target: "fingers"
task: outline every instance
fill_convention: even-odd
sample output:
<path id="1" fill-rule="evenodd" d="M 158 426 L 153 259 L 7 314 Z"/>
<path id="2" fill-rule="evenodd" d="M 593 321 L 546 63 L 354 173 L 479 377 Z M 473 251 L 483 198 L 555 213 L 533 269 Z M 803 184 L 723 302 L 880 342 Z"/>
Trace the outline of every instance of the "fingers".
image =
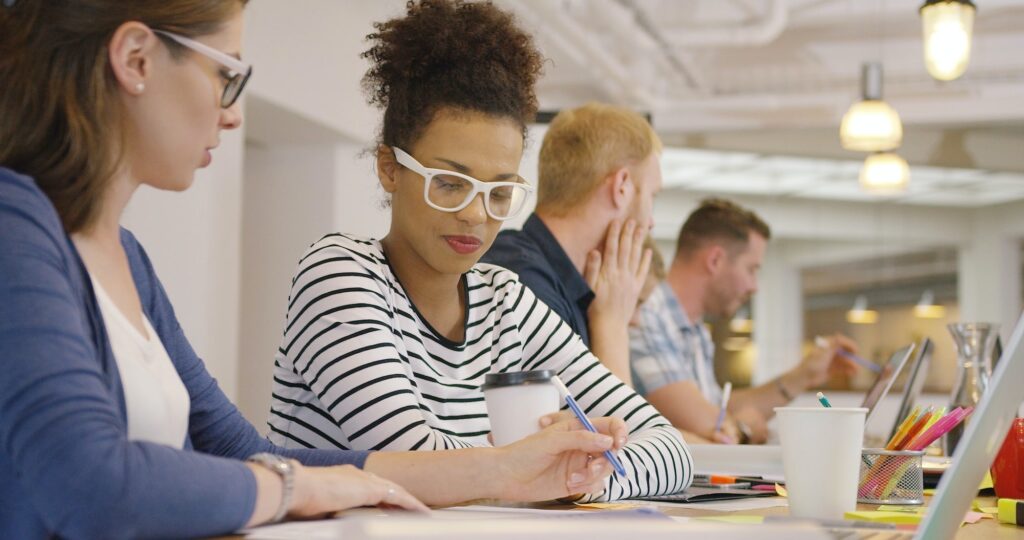
<path id="1" fill-rule="evenodd" d="M 625 422 L 621 418 L 613 417 L 601 417 L 590 420 L 599 433 L 603 433 L 612 437 L 614 441 L 614 449 L 617 450 L 624 446 L 628 440 L 628 428 Z"/>
<path id="2" fill-rule="evenodd" d="M 637 244 L 634 240 L 635 232 L 637 229 L 635 221 L 631 219 L 626 221 L 622 229 L 619 241 L 618 258 L 618 264 L 620 268 L 627 269 L 634 268 L 631 264 Z"/>
<path id="3" fill-rule="evenodd" d="M 717 431 L 713 433 L 711 440 L 714 442 L 721 444 L 728 444 L 730 445 L 738 443 L 735 439 L 722 431 Z"/>
<path id="4" fill-rule="evenodd" d="M 619 246 L 622 229 L 622 223 L 618 220 L 613 220 L 609 226 L 605 241 L 604 260 L 610 263 L 618 261 L 619 253 Z"/>
<path id="5" fill-rule="evenodd" d="M 594 433 L 581 429 L 568 431 L 571 422 L 562 422 L 545 431 L 548 436 L 548 449 L 554 453 L 560 453 L 570 451 L 580 451 L 590 453 L 599 453 L 613 448 L 613 440 L 611 436 L 600 433 Z"/>
<path id="6" fill-rule="evenodd" d="M 602 258 L 601 253 L 597 250 L 593 250 L 588 253 L 584 271 L 584 277 L 589 286 L 593 289 L 596 288 L 600 274 L 602 265 Z"/>
<path id="7" fill-rule="evenodd" d="M 838 348 L 841 348 L 856 354 L 858 350 L 857 344 L 850 338 L 842 334 L 836 333 L 838 334 L 833 335 L 831 340 L 832 344 Z"/>
<path id="8" fill-rule="evenodd" d="M 590 493 L 603 491 L 604 487 L 605 479 L 612 473 L 613 469 L 610 463 L 604 457 L 592 458 L 584 467 L 570 472 L 566 483 L 566 487 L 569 493 Z"/>
<path id="9" fill-rule="evenodd" d="M 400 486 L 392 482 L 373 475 L 373 479 L 375 483 L 373 492 L 376 499 L 373 503 L 379 505 L 401 508 L 407 510 L 424 513 L 429 513 L 430 509 Z"/>
<path id="10" fill-rule="evenodd" d="M 634 224 L 632 231 L 632 238 L 629 263 L 629 268 L 635 272 L 641 264 L 642 258 L 645 252 L 650 250 L 644 247 L 644 240 L 646 235 L 646 231 L 643 227 L 636 225 L 634 220 L 629 222 Z M 645 273 L 641 275 L 647 275 Z"/>
<path id="11" fill-rule="evenodd" d="M 370 484 L 368 492 L 370 499 L 367 504 L 397 508 L 401 508 L 417 512 L 429 513 L 430 509 L 402 487 L 371 472 L 359 471 Z"/>
<path id="12" fill-rule="evenodd" d="M 650 249 L 644 249 L 642 255 L 640 262 L 635 274 L 641 288 L 646 280 L 649 272 L 653 255 L 653 251 Z"/>
<path id="13" fill-rule="evenodd" d="M 575 421 L 575 418 L 572 412 L 566 410 L 548 414 L 543 416 L 539 419 L 539 423 L 542 429 L 557 423 Z M 582 424 L 577 423 L 581 429 L 582 428 Z"/>

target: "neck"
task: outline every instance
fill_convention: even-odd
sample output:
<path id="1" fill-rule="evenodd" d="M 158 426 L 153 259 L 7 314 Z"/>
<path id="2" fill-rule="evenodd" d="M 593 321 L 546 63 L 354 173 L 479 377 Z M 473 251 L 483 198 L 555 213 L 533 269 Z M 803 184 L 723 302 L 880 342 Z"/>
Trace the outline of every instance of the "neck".
<path id="1" fill-rule="evenodd" d="M 100 210 L 98 215 L 86 226 L 72 235 L 76 242 L 85 241 L 96 243 L 108 244 L 112 242 L 119 245 L 120 239 L 120 222 L 125 209 L 140 184 L 126 173 L 119 173 L 112 178 L 100 202 Z"/>
<path id="2" fill-rule="evenodd" d="M 705 314 L 704 302 L 705 292 L 709 284 L 705 276 L 683 261 L 676 259 L 669 269 L 666 279 L 691 322 L 695 322 L 703 318 Z"/>
<path id="3" fill-rule="evenodd" d="M 404 289 L 418 309 L 426 316 L 432 306 L 446 306 L 459 305 L 462 298 L 462 290 L 459 286 L 461 275 L 441 273 L 430 267 L 409 244 L 406 240 L 391 232 L 381 240 L 385 254 L 391 267 Z"/>
<path id="4" fill-rule="evenodd" d="M 607 224 L 600 227 L 595 226 L 592 220 L 584 221 L 583 216 L 586 212 L 574 213 L 563 216 L 555 216 L 545 213 L 537 213 L 538 216 L 555 238 L 566 253 L 576 269 L 583 275 L 588 252 L 597 249 L 603 251 L 602 247 L 606 236 Z"/>

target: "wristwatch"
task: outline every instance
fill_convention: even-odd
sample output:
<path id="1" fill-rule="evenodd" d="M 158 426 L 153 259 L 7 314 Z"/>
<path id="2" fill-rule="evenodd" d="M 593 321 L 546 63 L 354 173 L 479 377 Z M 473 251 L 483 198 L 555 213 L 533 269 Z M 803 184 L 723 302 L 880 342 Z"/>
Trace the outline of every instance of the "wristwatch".
<path id="1" fill-rule="evenodd" d="M 282 494 L 279 508 L 270 521 L 272 523 L 280 521 L 283 519 L 289 508 L 293 493 L 294 481 L 294 468 L 291 461 L 281 456 L 265 452 L 261 452 L 250 456 L 247 461 L 258 464 L 272 471 L 280 476 L 282 480 Z"/>

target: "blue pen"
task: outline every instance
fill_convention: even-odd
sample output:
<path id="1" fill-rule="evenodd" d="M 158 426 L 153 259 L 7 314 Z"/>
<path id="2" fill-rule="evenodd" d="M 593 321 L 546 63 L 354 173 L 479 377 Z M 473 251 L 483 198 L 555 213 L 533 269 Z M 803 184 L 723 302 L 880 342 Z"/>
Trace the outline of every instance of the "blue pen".
<path id="1" fill-rule="evenodd" d="M 837 352 L 842 356 L 853 361 L 862 367 L 876 373 L 880 373 L 882 370 L 882 366 L 856 355 L 851 352 L 841 348 L 837 348 Z M 827 348 L 828 346 L 828 341 L 824 338 L 818 335 L 815 339 L 815 343 L 818 347 Z"/>
<path id="2" fill-rule="evenodd" d="M 570 409 L 587 430 L 591 432 L 597 433 L 596 429 L 583 412 L 576 402 L 563 382 L 556 375 L 552 380 L 564 396 L 566 403 Z M 626 477 L 626 472 L 623 466 L 616 456 L 610 450 L 606 450 L 603 454 L 612 465 L 616 473 L 621 477 Z"/>

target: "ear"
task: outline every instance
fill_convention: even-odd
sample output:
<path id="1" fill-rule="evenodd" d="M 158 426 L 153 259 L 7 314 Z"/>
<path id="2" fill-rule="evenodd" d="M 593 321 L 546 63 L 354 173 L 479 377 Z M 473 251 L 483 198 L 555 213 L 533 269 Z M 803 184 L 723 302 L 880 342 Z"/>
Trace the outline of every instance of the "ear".
<path id="1" fill-rule="evenodd" d="M 728 254 L 723 247 L 717 244 L 710 244 L 705 249 L 704 261 L 707 271 L 712 275 L 717 274 L 727 263 Z"/>
<path id="2" fill-rule="evenodd" d="M 607 175 L 606 179 L 611 195 L 610 199 L 614 208 L 620 210 L 628 207 L 634 195 L 632 188 L 632 179 L 629 171 L 627 167 L 620 167 Z"/>
<path id="3" fill-rule="evenodd" d="M 389 193 L 394 193 L 397 189 L 398 173 L 401 167 L 397 161 L 394 152 L 391 147 L 384 145 L 378 145 L 376 153 L 376 166 L 378 178 L 381 185 L 384 190 Z"/>
<path id="4" fill-rule="evenodd" d="M 145 84 L 152 75 L 153 63 L 153 56 L 160 39 L 145 25 L 136 21 L 131 21 L 123 24 L 116 30 L 108 45 L 108 59 L 115 78 L 122 89 L 130 95 L 139 95 L 144 89 Z"/>

